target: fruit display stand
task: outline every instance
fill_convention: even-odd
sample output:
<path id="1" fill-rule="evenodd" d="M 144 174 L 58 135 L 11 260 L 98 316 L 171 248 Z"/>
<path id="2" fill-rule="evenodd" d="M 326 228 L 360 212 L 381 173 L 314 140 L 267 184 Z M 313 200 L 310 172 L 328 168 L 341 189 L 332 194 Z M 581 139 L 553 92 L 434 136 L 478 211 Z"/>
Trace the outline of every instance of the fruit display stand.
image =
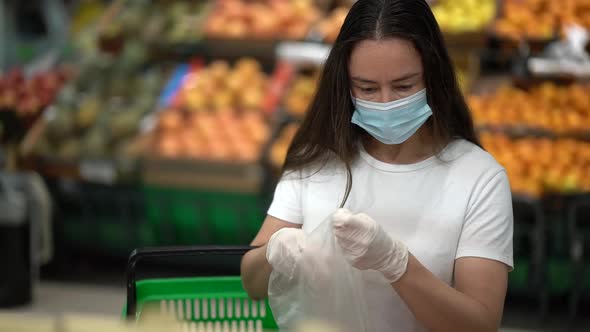
<path id="1" fill-rule="evenodd" d="M 176 234 L 174 244 L 222 244 L 226 245 L 245 244 L 252 239 L 264 217 L 264 210 L 269 203 L 268 172 L 263 161 L 273 134 L 276 122 L 276 107 L 291 76 L 292 70 L 289 65 L 281 63 L 267 70 L 257 61 L 251 58 L 238 60 L 233 64 L 224 60 L 216 59 L 206 64 L 200 60 L 192 61 L 179 85 L 169 98 L 170 105 L 163 105 L 152 128 L 142 136 L 144 147 L 143 182 L 148 221 L 158 229 L 169 228 L 159 234 Z"/>
<path id="2" fill-rule="evenodd" d="M 137 184 L 124 184 L 108 185 L 90 182 L 74 181 L 61 177 L 46 180 L 57 204 L 54 222 L 58 251 L 66 251 L 65 259 L 69 258 L 67 251 L 73 249 L 91 252 L 103 255 L 123 257 L 135 246 L 149 246 L 162 245 L 158 230 L 148 223 L 145 214 L 145 204 L 141 189 Z"/>
<path id="3" fill-rule="evenodd" d="M 109 56 L 83 60 L 77 78 L 63 88 L 53 104 L 36 123 L 25 139 L 20 150 L 20 168 L 35 170 L 47 179 L 56 204 L 55 227 L 60 246 L 82 248 L 102 248 L 106 251 L 125 255 L 132 247 L 156 244 L 153 232 L 143 217 L 143 199 L 138 182 L 140 178 L 140 165 L 134 139 L 144 118 L 154 111 L 164 80 L 168 75 L 167 65 L 146 66 L 138 53 L 126 51 L 115 63 Z"/>
<path id="4" fill-rule="evenodd" d="M 508 291 L 511 296 L 524 296 L 536 299 L 538 311 L 542 317 L 548 310 L 548 299 L 549 293 L 546 287 L 546 247 L 546 222 L 542 207 L 539 200 L 523 195 L 514 194 L 513 197 L 513 204 L 515 225 L 514 226 L 514 269 L 509 275 L 509 282 Z"/>
<path id="5" fill-rule="evenodd" d="M 535 286 L 540 294 L 541 313 L 548 312 L 548 299 L 570 297 L 570 312 L 574 312 L 578 289 L 585 281 L 580 266 L 580 259 L 575 256 L 580 239 L 577 231 L 573 231 L 572 221 L 567 212 L 571 203 L 579 197 L 585 197 L 590 190 L 590 144 L 587 140 L 587 133 L 590 129 L 590 119 L 587 112 L 588 108 L 587 86 L 578 82 L 563 84 L 552 81 L 534 79 L 526 81 L 518 80 L 501 87 L 495 91 L 481 96 L 471 96 L 469 102 L 484 146 L 507 170 L 513 192 L 532 198 L 542 209 L 544 224 L 541 244 L 542 252 L 532 251 L 533 255 L 544 255 L 542 262 L 532 274 L 537 274 Z M 520 258 L 518 234 L 529 227 L 521 222 L 515 207 L 515 260 Z M 515 292 L 513 288 L 519 284 L 513 279 L 518 275 L 513 272 L 511 276 L 511 293 Z"/>
<path id="6" fill-rule="evenodd" d="M 583 299 L 587 300 L 590 299 L 590 270 L 588 258 L 588 251 L 590 247 L 590 226 L 588 222 L 590 214 L 590 196 L 586 195 L 582 197 L 577 197 L 569 204 L 567 209 L 568 219 L 568 228 L 571 241 L 570 253 L 573 264 L 572 283 L 573 287 L 570 296 L 569 306 L 570 316 L 572 320 L 576 318 L 580 309 L 580 303 Z"/>
<path id="7" fill-rule="evenodd" d="M 109 58 L 102 58 L 83 66 L 78 79 L 63 89 L 56 101 L 45 115 L 39 130 L 39 136 L 32 146 L 33 150 L 26 152 L 39 157 L 51 156 L 66 161 L 77 161 L 87 159 L 113 159 L 117 156 L 132 157 L 133 138 L 138 131 L 143 118 L 154 110 L 156 102 L 168 70 L 165 66 L 151 66 L 145 67 L 140 63 L 120 61 L 114 62 Z"/>
<path id="8" fill-rule="evenodd" d="M 573 256 L 572 249 L 575 244 L 577 235 L 570 232 L 570 225 L 567 214 L 569 205 L 574 195 L 568 195 L 561 194 L 557 195 L 546 195 L 542 200 L 547 223 L 546 224 L 546 264 L 544 276 L 545 280 L 545 290 L 551 300 L 550 305 L 550 310 L 553 311 L 557 310 L 568 311 L 571 316 L 573 313 L 571 304 L 567 307 L 567 300 L 572 301 L 575 296 L 576 288 L 576 261 Z"/>

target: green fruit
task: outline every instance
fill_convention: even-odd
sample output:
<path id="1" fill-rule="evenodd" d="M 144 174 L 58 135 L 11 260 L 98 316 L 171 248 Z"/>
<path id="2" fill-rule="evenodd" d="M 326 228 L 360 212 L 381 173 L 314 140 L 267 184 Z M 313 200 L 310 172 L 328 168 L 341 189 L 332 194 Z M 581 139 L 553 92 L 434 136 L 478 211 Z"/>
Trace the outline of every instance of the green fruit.
<path id="1" fill-rule="evenodd" d="M 99 129 L 95 129 L 90 132 L 86 136 L 84 140 L 84 152 L 87 156 L 96 157 L 100 157 L 105 155 L 107 151 L 106 146 L 106 138 L 103 132 Z"/>
<path id="2" fill-rule="evenodd" d="M 80 105 L 79 110 L 76 116 L 76 123 L 77 127 L 81 129 L 85 129 L 91 126 L 96 120 L 100 111 L 100 105 L 98 101 L 95 97 L 87 97 L 83 99 Z"/>
<path id="3" fill-rule="evenodd" d="M 73 110 L 68 108 L 59 108 L 56 110 L 56 114 L 55 118 L 48 123 L 47 132 L 50 137 L 58 140 L 66 137 L 70 135 L 74 128 L 74 118 L 75 114 Z"/>
<path id="4" fill-rule="evenodd" d="M 44 137 L 40 137 L 33 149 L 33 153 L 36 155 L 41 156 L 49 156 L 53 154 L 52 148 L 49 143 L 49 140 Z"/>
<path id="5" fill-rule="evenodd" d="M 80 157 L 81 149 L 81 145 L 77 140 L 73 139 L 67 141 L 62 144 L 58 151 L 58 157 L 64 160 L 74 160 L 79 158 Z"/>
<path id="6" fill-rule="evenodd" d="M 141 113 L 130 109 L 125 111 L 121 114 L 111 118 L 109 129 L 110 129 L 112 139 L 117 140 L 132 135 L 136 132 L 139 122 L 141 118 Z"/>

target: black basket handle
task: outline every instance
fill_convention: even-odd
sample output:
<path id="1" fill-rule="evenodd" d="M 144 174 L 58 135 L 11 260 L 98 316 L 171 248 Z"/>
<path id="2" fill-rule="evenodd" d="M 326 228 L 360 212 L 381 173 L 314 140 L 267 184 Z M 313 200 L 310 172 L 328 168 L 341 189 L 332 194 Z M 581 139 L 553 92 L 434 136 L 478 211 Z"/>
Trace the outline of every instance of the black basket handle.
<path id="1" fill-rule="evenodd" d="M 201 255 L 238 255 L 242 256 L 249 251 L 257 247 L 247 246 L 171 246 L 169 247 L 157 247 L 136 249 L 130 254 L 126 269 L 126 280 L 127 296 L 126 317 L 130 319 L 135 317 L 137 309 L 136 286 L 136 270 L 138 262 L 143 258 L 168 257 L 177 257 Z"/>

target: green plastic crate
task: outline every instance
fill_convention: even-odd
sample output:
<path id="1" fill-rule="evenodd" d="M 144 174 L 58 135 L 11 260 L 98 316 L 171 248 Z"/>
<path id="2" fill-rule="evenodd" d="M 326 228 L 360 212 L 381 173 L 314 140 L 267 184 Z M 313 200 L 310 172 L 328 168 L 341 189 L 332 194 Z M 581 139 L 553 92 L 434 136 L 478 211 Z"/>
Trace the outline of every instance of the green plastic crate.
<path id="1" fill-rule="evenodd" d="M 261 194 L 253 194 L 207 191 L 149 186 L 144 186 L 143 193 L 145 198 L 147 223 L 157 230 L 159 245 L 192 245 L 196 244 L 207 245 L 244 245 L 250 243 L 258 231 L 265 216 L 264 209 L 268 204 Z"/>
<path id="2" fill-rule="evenodd" d="M 66 187 L 61 180 L 50 180 L 49 182 L 57 213 L 56 217 L 55 230 L 63 244 L 68 247 L 96 250 L 120 256 L 125 256 L 134 248 L 160 245 L 158 237 L 158 230 L 144 218 L 144 200 L 139 186 L 127 184 L 113 185 L 107 185 L 75 181 L 69 182 Z"/>
<path id="3" fill-rule="evenodd" d="M 136 282 L 137 306 L 136 318 L 141 321 L 143 312 L 149 307 L 149 312 L 158 312 L 181 321 L 188 326 L 193 325 L 197 330 L 216 331 L 259 331 L 278 330 L 267 301 L 251 301 L 242 286 L 240 277 L 199 277 L 190 278 L 150 279 Z"/>
<path id="4" fill-rule="evenodd" d="M 149 246 L 157 245 L 156 236 L 150 225 L 146 224 L 129 225 L 119 220 L 97 218 L 88 223 L 78 218 L 63 218 L 62 223 L 66 226 L 63 230 L 64 237 L 72 244 L 85 248 L 99 248 L 113 254 L 127 255 L 130 247 Z"/>
<path id="5" fill-rule="evenodd" d="M 140 185 L 107 185 L 80 183 L 75 183 L 73 191 L 64 191 L 59 184 L 55 183 L 52 191 L 60 214 L 56 232 L 60 233 L 67 244 L 79 248 L 91 248 L 118 255 L 126 255 L 134 248 L 152 246 L 179 245 L 245 245 L 251 242 L 257 233 L 265 216 L 265 207 L 269 204 L 262 194 L 221 192 Z"/>
<path id="6" fill-rule="evenodd" d="M 516 258 L 514 262 L 514 269 L 509 275 L 509 291 L 516 291 L 516 292 L 524 290 L 529 289 L 530 285 L 530 267 L 529 260 L 525 258 Z"/>
<path id="7" fill-rule="evenodd" d="M 572 281 L 573 269 L 570 261 L 559 259 L 550 259 L 548 263 L 548 279 L 550 292 L 552 295 L 559 296 L 565 295 L 573 288 Z"/>

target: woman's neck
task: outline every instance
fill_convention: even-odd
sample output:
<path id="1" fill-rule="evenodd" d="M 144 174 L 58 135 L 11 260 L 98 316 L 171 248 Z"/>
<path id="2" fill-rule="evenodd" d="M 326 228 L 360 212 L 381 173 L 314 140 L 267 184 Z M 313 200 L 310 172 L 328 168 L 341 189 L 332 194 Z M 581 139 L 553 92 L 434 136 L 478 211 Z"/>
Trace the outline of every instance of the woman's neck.
<path id="1" fill-rule="evenodd" d="M 366 151 L 376 159 L 386 163 L 395 164 L 411 164 L 419 162 L 432 156 L 437 152 L 430 132 L 426 126 L 423 126 L 412 136 L 407 140 L 400 144 L 390 145 L 382 143 L 369 135 L 364 136 L 362 141 Z"/>

